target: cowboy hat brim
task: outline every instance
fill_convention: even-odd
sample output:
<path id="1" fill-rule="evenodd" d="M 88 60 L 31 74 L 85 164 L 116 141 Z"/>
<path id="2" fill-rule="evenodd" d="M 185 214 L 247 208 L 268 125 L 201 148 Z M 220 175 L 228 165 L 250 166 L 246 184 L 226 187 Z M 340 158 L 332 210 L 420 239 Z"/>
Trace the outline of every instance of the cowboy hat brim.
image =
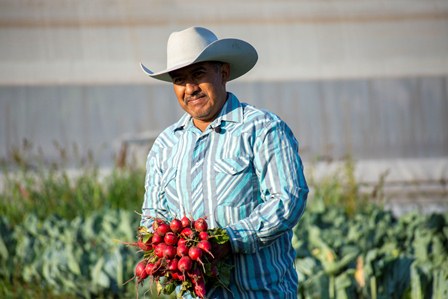
<path id="1" fill-rule="evenodd" d="M 196 58 L 181 63 L 161 71 L 157 72 L 153 72 L 141 63 L 142 70 L 149 76 L 156 79 L 168 82 L 173 82 L 169 74 L 171 72 L 196 63 L 210 61 L 217 61 L 227 63 L 230 65 L 230 74 L 229 81 L 237 78 L 248 72 L 256 63 L 258 59 L 258 55 L 254 47 L 248 43 L 242 40 L 230 38 L 217 40 L 211 43 L 205 48 L 200 53 Z"/>

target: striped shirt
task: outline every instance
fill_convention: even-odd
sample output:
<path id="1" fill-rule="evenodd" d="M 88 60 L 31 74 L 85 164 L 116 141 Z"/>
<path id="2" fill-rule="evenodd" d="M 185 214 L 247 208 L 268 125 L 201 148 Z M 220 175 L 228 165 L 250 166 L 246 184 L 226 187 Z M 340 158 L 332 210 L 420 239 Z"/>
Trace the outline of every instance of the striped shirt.
<path id="1" fill-rule="evenodd" d="M 291 245 L 292 229 L 298 222 L 305 208 L 308 190 L 298 149 L 298 143 L 290 129 L 278 116 L 239 101 L 233 94 L 228 93 L 228 98 L 217 118 L 202 132 L 193 125 L 191 116 L 185 114 L 178 122 L 164 130 L 156 140 L 147 158 L 143 215 L 156 215 L 157 210 L 169 218 L 186 216 L 199 217 L 206 216 L 209 227 L 225 227 L 230 237 L 234 269 L 231 278 L 230 292 L 221 288 L 207 290 L 208 298 L 297 298 L 298 277 L 294 266 L 295 252 Z M 150 226 L 150 220 L 142 216 L 142 225 Z"/>

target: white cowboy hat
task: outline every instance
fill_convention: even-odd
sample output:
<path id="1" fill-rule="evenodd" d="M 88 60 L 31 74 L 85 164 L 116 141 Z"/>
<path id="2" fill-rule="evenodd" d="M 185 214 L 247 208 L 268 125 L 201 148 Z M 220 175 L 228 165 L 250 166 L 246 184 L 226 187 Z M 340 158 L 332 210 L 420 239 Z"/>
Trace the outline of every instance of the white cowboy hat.
<path id="1" fill-rule="evenodd" d="M 153 78 L 165 81 L 172 82 L 169 72 L 188 66 L 195 63 L 209 61 L 218 61 L 230 64 L 230 76 L 229 80 L 232 80 L 243 75 L 247 72 L 256 64 L 258 57 L 255 48 L 248 43 L 242 40 L 232 38 L 218 39 L 216 35 L 208 29 L 200 27 L 191 27 L 182 31 L 172 33 L 169 37 L 167 44 L 167 65 L 166 69 L 158 72 L 154 72 L 150 70 L 141 63 L 141 67 L 146 74 Z"/>

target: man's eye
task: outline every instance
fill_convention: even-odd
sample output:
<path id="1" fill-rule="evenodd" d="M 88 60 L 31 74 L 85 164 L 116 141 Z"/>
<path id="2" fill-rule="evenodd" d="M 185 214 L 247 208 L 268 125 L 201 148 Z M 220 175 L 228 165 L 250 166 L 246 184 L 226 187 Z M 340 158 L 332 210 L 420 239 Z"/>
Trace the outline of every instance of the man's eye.
<path id="1" fill-rule="evenodd" d="M 174 84 L 178 85 L 182 85 L 184 81 L 182 78 L 174 78 L 173 81 Z"/>
<path id="2" fill-rule="evenodd" d="M 195 77 L 199 77 L 203 76 L 206 72 L 202 70 L 195 72 Z"/>

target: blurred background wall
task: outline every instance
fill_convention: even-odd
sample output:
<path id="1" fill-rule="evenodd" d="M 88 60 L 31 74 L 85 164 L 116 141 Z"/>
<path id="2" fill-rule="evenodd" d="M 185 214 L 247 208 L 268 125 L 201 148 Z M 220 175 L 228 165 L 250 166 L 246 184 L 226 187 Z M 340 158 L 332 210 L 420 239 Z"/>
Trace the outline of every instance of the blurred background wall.
<path id="1" fill-rule="evenodd" d="M 48 161 L 57 161 L 63 151 L 83 157 L 89 154 L 102 167 L 112 167 L 119 156 L 132 156 L 142 164 L 153 140 L 161 130 L 177 120 L 182 113 L 173 94 L 170 84 L 156 82 L 144 76 L 139 67 L 140 61 L 156 71 L 165 68 L 166 41 L 170 32 L 196 25 L 208 27 L 220 37 L 237 37 L 252 43 L 259 51 L 259 62 L 251 72 L 228 86 L 242 101 L 274 111 L 290 125 L 299 140 L 306 167 L 318 177 L 327 174 L 345 157 L 351 157 L 356 164 L 356 176 L 363 182 L 374 184 L 384 175 L 389 190 L 398 190 L 393 204 L 401 206 L 401 200 L 408 200 L 411 192 L 416 205 L 428 209 L 447 204 L 448 154 L 448 0 L 356 0 L 285 0 L 277 1 L 257 0 L 235 1 L 117 0 L 0 0 L 0 157 L 5 161 L 11 160 L 15 151 L 29 144 Z"/>

